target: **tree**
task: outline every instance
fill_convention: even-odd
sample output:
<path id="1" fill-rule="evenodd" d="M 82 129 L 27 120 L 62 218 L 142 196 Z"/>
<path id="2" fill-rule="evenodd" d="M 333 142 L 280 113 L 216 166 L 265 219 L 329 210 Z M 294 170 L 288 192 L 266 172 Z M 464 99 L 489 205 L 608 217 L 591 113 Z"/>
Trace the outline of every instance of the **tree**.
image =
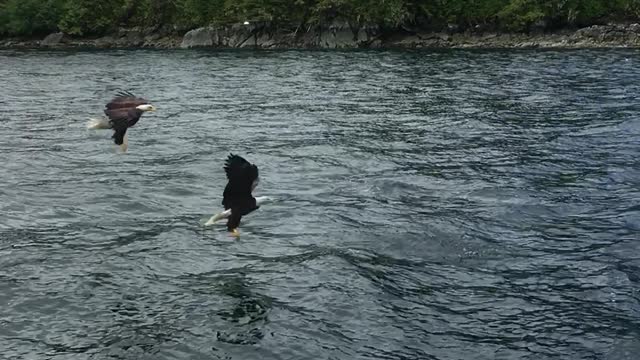
<path id="1" fill-rule="evenodd" d="M 92 34 L 101 34 L 120 25 L 119 22 L 125 10 L 124 0 L 107 0 L 103 1 L 83 0 L 66 0 L 64 8 L 64 14 L 59 23 L 60 29 L 66 33 L 79 35 Z"/>
<path id="2" fill-rule="evenodd" d="M 29 35 L 47 33 L 57 30 L 57 23 L 63 12 L 63 0 L 8 0 L 0 4 L 0 33 L 4 33 L 12 35 Z"/>

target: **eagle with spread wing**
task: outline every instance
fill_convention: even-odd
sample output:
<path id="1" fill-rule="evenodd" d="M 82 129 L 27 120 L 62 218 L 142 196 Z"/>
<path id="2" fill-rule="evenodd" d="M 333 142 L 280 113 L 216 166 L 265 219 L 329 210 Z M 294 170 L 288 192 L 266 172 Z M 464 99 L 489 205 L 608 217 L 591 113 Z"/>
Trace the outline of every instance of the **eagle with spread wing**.
<path id="1" fill-rule="evenodd" d="M 250 163 L 241 156 L 230 154 L 226 160 L 224 168 L 228 181 L 223 193 L 223 197 L 222 204 L 226 210 L 232 210 L 227 222 L 227 229 L 235 235 L 239 235 L 238 229 L 242 217 L 250 213 L 259 208 L 255 198 L 253 197 L 252 192 L 259 183 L 259 174 L 258 167 Z"/>
<path id="2" fill-rule="evenodd" d="M 228 181 L 223 193 L 223 197 L 222 204 L 225 210 L 212 216 L 204 225 L 209 226 L 214 224 L 219 220 L 227 218 L 227 229 L 234 236 L 238 237 L 239 233 L 238 229 L 242 217 L 258 209 L 261 205 L 273 202 L 276 200 L 268 196 L 262 196 L 254 197 L 252 194 L 259 182 L 259 174 L 258 167 L 250 163 L 240 156 L 231 154 L 226 159 L 224 167 Z"/>
<path id="3" fill-rule="evenodd" d="M 106 106 L 104 112 L 107 118 L 96 119 L 92 119 L 88 125 L 88 129 L 113 129 L 114 133 L 112 137 L 116 145 L 119 145 L 123 152 L 127 151 L 128 144 L 126 136 L 127 129 L 134 126 L 145 112 L 151 112 L 157 109 L 148 100 L 136 96 L 129 92 L 124 91 L 118 93 Z"/>

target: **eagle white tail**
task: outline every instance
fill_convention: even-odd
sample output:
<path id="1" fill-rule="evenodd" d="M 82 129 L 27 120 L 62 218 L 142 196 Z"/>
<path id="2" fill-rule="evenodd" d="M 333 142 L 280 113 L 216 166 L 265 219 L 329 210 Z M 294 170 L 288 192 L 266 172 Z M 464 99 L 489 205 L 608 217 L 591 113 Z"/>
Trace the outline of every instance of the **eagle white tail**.
<path id="1" fill-rule="evenodd" d="M 87 123 L 87 129 L 107 129 L 111 128 L 111 126 L 108 119 L 104 118 L 90 118 L 88 122 Z"/>
<path id="2" fill-rule="evenodd" d="M 204 225 L 205 226 L 210 226 L 216 223 L 217 221 L 228 218 L 231 214 L 231 210 L 229 209 L 224 211 L 223 211 L 212 216 Z M 260 206 L 264 204 L 273 202 L 274 200 L 273 198 L 266 196 L 262 196 L 260 197 L 256 197 L 256 206 Z"/>
<path id="3" fill-rule="evenodd" d="M 203 225 L 206 226 L 210 226 L 214 224 L 218 221 L 222 219 L 228 218 L 231 214 L 231 210 L 229 209 L 214 215 Z"/>

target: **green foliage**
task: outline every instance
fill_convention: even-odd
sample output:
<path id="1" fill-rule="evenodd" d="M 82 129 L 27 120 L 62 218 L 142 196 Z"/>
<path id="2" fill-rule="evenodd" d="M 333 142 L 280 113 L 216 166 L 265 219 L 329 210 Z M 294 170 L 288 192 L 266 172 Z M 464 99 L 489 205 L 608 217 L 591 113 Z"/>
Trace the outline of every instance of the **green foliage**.
<path id="1" fill-rule="evenodd" d="M 124 0 L 95 1 L 93 0 L 66 0 L 64 8 L 64 14 L 59 23 L 59 27 L 63 32 L 76 35 L 91 34 L 98 34 L 119 26 L 119 21 L 122 17 L 125 11 Z"/>
<path id="2" fill-rule="evenodd" d="M 263 21 L 297 27 L 303 25 L 329 23 L 335 20 L 346 21 L 352 24 L 368 24 L 391 28 L 407 25 L 427 26 L 439 28 L 455 24 L 461 29 L 472 29 L 479 25 L 487 25 L 494 28 L 511 31 L 528 31 L 534 23 L 544 24 L 551 27 L 582 26 L 613 20 L 637 20 L 640 16 L 640 0 L 100 0 L 0 0 L 0 34 L 17 35 L 43 34 L 58 30 L 77 35 L 101 34 L 120 27 L 175 25 L 188 28 L 213 24 L 227 24 L 244 21 Z"/>
<path id="3" fill-rule="evenodd" d="M 10 0 L 0 3 L 0 33 L 12 35 L 29 35 L 55 31 L 57 28 L 57 23 L 62 13 L 63 4 L 63 0 Z"/>
<path id="4" fill-rule="evenodd" d="M 543 10 L 539 5 L 539 0 L 513 0 L 498 13 L 498 18 L 505 29 L 518 31 L 527 29 L 531 25 L 541 20 L 545 20 L 545 14 Z"/>
<path id="5" fill-rule="evenodd" d="M 224 20 L 225 0 L 182 0 L 177 3 L 178 15 L 178 24 L 188 27 L 195 27 L 202 26 L 217 22 L 221 22 Z"/>
<path id="6" fill-rule="evenodd" d="M 318 0 L 312 7 L 312 11 L 314 15 L 313 19 L 317 22 L 329 21 L 335 18 L 341 18 L 355 24 L 374 24 L 386 26 L 397 26 L 412 19 L 409 7 L 412 5 L 410 1 L 402 0 Z"/>
<path id="7" fill-rule="evenodd" d="M 230 20 L 240 21 L 244 20 L 259 21 L 276 21 L 288 20 L 290 16 L 291 4 L 288 0 L 227 0 L 225 3 L 225 7 L 226 13 Z"/>

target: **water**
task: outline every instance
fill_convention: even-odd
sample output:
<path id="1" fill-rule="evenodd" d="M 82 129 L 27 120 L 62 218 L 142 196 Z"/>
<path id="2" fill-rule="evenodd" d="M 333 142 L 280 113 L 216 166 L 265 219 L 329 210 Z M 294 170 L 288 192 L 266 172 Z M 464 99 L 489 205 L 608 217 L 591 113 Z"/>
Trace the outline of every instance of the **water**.
<path id="1" fill-rule="evenodd" d="M 102 52 L 0 51 L 0 215 L 0 348 L 6 359 L 636 359 L 640 348 L 640 104 L 640 53 L 623 51 L 282 52 L 114 51 Z M 224 184 L 223 160 L 229 152 L 239 153 L 260 167 L 261 182 L 255 193 L 279 199 L 244 218 L 239 241 L 231 238 L 222 226 L 204 230 L 200 224 L 219 209 Z M 121 88 L 150 98 L 160 111 L 146 115 L 129 133 L 129 153 L 117 155 L 108 133 L 84 129 L 87 117 L 100 115 L 105 102 Z"/>

